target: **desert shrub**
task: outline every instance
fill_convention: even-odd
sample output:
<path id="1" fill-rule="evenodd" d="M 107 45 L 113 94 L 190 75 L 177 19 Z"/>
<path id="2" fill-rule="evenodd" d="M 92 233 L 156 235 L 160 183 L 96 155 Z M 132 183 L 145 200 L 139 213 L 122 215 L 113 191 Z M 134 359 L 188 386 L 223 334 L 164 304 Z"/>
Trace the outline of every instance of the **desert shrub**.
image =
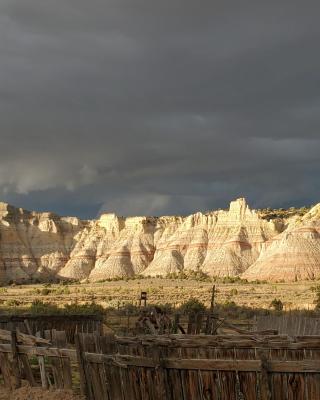
<path id="1" fill-rule="evenodd" d="M 270 308 L 272 308 L 276 311 L 282 311 L 283 309 L 283 304 L 281 300 L 275 298 L 275 300 L 274 298 L 270 304 Z"/>
<path id="2" fill-rule="evenodd" d="M 92 303 L 78 304 L 74 303 L 65 305 L 63 309 L 62 308 L 62 312 L 69 314 L 103 314 L 105 310 L 104 309 L 101 305 L 94 303 L 96 302 L 90 302 Z"/>
<path id="3" fill-rule="evenodd" d="M 245 284 L 249 283 L 247 279 L 243 279 L 238 276 L 230 276 L 222 277 L 214 276 L 212 279 L 213 282 L 225 284 Z"/>
<path id="4" fill-rule="evenodd" d="M 67 286 L 62 286 L 64 287 L 60 287 L 54 290 L 54 294 L 59 295 L 69 295 L 71 293 L 69 287 Z"/>
<path id="5" fill-rule="evenodd" d="M 248 282 L 248 281 L 245 283 L 257 284 L 255 285 L 264 284 L 268 284 L 268 281 L 266 280 L 255 280 Z"/>
<path id="6" fill-rule="evenodd" d="M 176 272 L 168 273 L 166 276 L 167 279 L 186 279 L 187 277 L 187 275 L 182 271 L 178 272 Z"/>
<path id="7" fill-rule="evenodd" d="M 181 312 L 187 314 L 201 312 L 206 310 L 206 305 L 196 298 L 190 298 L 190 299 L 182 304 L 181 303 L 180 310 Z"/>
<path id="8" fill-rule="evenodd" d="M 179 279 L 184 279 L 195 280 L 201 282 L 212 282 L 212 278 L 206 273 L 199 269 L 198 270 L 182 271 L 177 272 L 169 273 L 164 277 L 167 279 L 174 279 L 172 280 Z"/>
<path id="9" fill-rule="evenodd" d="M 290 218 L 288 217 L 297 216 L 301 217 L 303 216 L 308 212 L 309 212 L 312 207 L 313 206 L 307 207 L 303 207 L 299 208 L 291 207 L 288 209 L 279 208 L 279 209 L 266 208 L 264 209 L 258 210 L 261 217 L 268 220 L 277 219 Z"/>
<path id="10" fill-rule="evenodd" d="M 18 300 L 14 299 L 10 299 L 4 302 L 5 306 L 11 307 L 15 307 L 20 305 L 22 303 Z"/>
<path id="11" fill-rule="evenodd" d="M 66 286 L 70 284 L 72 282 L 69 280 L 60 280 L 59 283 L 59 285 Z"/>
<path id="12" fill-rule="evenodd" d="M 230 290 L 230 296 L 233 296 L 238 294 L 238 290 L 234 288 Z"/>
<path id="13" fill-rule="evenodd" d="M 51 290 L 47 288 L 43 288 L 42 290 L 41 288 L 40 294 L 44 296 L 46 296 L 50 294 L 51 292 Z"/>
<path id="14" fill-rule="evenodd" d="M 226 309 L 231 310 L 231 309 L 233 310 L 237 308 L 237 304 L 234 301 L 230 300 L 226 300 L 225 303 L 222 304 L 223 308 Z"/>
<path id="15" fill-rule="evenodd" d="M 60 308 L 56 305 L 49 302 L 46 303 L 40 300 L 34 300 L 31 305 L 30 308 L 25 310 L 26 311 L 36 315 L 41 314 L 63 315 L 64 314 L 82 314 L 87 315 L 100 314 L 104 313 L 104 308 L 100 305 L 93 302 L 92 303 L 78 304 L 77 303 L 67 304 L 62 308 Z"/>
<path id="16" fill-rule="evenodd" d="M 27 310 L 32 314 L 51 314 L 55 315 L 59 313 L 59 308 L 54 304 L 50 303 L 46 303 L 38 299 L 33 301 L 29 309 Z"/>
<path id="17" fill-rule="evenodd" d="M 133 280 L 140 280 L 144 279 L 151 278 L 151 276 L 146 276 L 138 274 L 131 276 L 124 276 L 126 277 L 120 276 L 116 276 L 116 277 L 99 280 L 98 283 L 113 282 L 120 281 L 122 280 L 127 282 Z"/>
<path id="18" fill-rule="evenodd" d="M 315 308 L 318 312 L 320 309 L 320 286 L 317 286 L 314 291 L 315 291 L 316 295 L 316 297 L 314 301 L 315 307 Z"/>
<path id="19" fill-rule="evenodd" d="M 238 284 L 243 283 L 247 283 L 247 280 L 243 280 L 239 277 L 237 277 L 227 276 L 222 279 L 222 283 L 229 283 L 233 284 L 237 283 Z"/>
<path id="20" fill-rule="evenodd" d="M 200 270 L 193 271 L 189 271 L 187 275 L 188 279 L 193 279 L 197 281 L 204 282 L 211 282 L 212 280 L 212 278 L 206 273 L 199 269 Z"/>

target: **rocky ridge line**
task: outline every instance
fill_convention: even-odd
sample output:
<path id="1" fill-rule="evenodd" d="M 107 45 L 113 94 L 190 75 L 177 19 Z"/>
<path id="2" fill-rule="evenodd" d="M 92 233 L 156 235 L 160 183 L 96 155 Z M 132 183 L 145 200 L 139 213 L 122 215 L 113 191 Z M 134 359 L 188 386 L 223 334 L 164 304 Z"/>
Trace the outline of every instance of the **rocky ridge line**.
<path id="1" fill-rule="evenodd" d="M 247 279 L 288 280 L 313 279 L 320 277 L 320 204 L 302 214 L 291 212 L 289 217 L 267 219 L 268 214 L 250 209 L 244 198 L 232 202 L 228 211 L 220 210 L 204 213 L 199 212 L 186 217 L 167 216 L 159 217 L 120 217 L 114 214 L 103 214 L 98 220 L 84 221 L 74 217 L 60 217 L 52 213 L 43 213 L 31 212 L 0 202 L 0 283 L 17 282 L 48 281 L 61 278 L 77 280 L 87 279 L 95 281 L 119 277 L 129 277 L 136 274 L 148 276 L 165 276 L 169 273 L 182 271 L 201 270 L 212 276 L 241 276 Z"/>

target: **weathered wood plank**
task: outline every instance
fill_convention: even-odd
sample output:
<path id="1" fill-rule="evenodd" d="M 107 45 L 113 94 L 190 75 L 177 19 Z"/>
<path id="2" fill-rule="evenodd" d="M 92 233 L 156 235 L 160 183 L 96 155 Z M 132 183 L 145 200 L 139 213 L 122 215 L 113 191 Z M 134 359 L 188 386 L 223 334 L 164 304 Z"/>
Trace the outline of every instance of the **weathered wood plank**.
<path id="1" fill-rule="evenodd" d="M 170 359 L 164 358 L 161 363 L 162 367 L 169 369 L 179 369 L 208 370 L 261 372 L 262 369 L 260 360 L 233 360 L 211 359 Z M 155 359 L 135 356 L 123 355 L 108 355 L 92 353 L 84 353 L 84 357 L 87 361 L 96 363 L 111 362 L 120 367 L 134 366 L 138 367 L 159 368 L 160 364 Z M 320 360 L 300 360 L 296 361 L 270 360 L 268 363 L 268 372 L 299 373 L 304 373 L 308 372 L 313 373 L 320 372 Z"/>
<path id="2" fill-rule="evenodd" d="M 80 336 L 79 334 L 76 334 L 75 337 L 76 355 L 79 369 L 80 379 L 80 390 L 82 395 L 87 398 L 88 396 L 88 388 L 85 369 L 85 362 L 83 354 L 83 347 Z"/>
<path id="3" fill-rule="evenodd" d="M 12 366 L 8 358 L 8 354 L 2 353 L 0 351 L 0 370 L 2 374 L 5 386 L 11 390 L 16 388 L 15 383 L 14 377 L 14 373 L 12 367 Z"/>
<path id="4" fill-rule="evenodd" d="M 15 387 L 17 388 L 21 386 L 21 380 L 19 364 L 19 358 L 17 346 L 17 333 L 15 330 L 11 331 L 11 345 L 12 361 L 12 365 L 15 383 Z"/>

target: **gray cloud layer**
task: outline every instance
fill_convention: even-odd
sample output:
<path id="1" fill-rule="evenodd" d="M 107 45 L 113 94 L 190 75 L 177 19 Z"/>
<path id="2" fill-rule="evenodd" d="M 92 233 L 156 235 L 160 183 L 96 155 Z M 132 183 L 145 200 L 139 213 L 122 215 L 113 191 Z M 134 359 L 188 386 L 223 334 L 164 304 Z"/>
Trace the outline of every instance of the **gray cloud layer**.
<path id="1" fill-rule="evenodd" d="M 316 1 L 244 1 L 136 0 L 2 0 L 0 4 L 0 195 L 2 199 L 27 208 L 51 209 L 64 214 L 78 214 L 85 217 L 94 216 L 101 209 L 127 214 L 188 213 L 198 209 L 210 209 L 226 205 L 234 196 L 245 195 L 254 206 L 280 206 L 308 204 L 320 201 L 319 187 L 320 115 L 320 30 L 319 19 L 320 7 Z"/>

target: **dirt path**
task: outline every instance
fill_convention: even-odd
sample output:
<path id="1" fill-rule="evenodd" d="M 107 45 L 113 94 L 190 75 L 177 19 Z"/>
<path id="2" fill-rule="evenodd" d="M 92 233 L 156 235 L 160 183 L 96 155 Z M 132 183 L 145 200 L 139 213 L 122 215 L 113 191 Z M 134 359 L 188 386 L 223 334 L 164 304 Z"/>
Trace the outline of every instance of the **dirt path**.
<path id="1" fill-rule="evenodd" d="M 0 385 L 0 400 L 84 400 L 81 396 L 76 395 L 69 391 L 63 391 L 59 390 L 55 391 L 44 391 L 40 388 L 30 388 L 29 386 L 25 386 L 12 392 L 9 391 Z"/>

